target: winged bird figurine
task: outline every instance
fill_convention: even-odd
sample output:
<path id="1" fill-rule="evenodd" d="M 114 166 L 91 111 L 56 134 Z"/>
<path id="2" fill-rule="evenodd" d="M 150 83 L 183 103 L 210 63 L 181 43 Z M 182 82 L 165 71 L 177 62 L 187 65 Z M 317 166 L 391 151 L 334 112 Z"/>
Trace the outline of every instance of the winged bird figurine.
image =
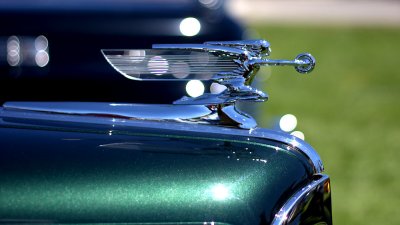
<path id="1" fill-rule="evenodd" d="M 216 94 L 207 93 L 201 96 L 194 98 L 185 97 L 174 102 L 174 104 L 215 104 L 232 103 L 238 100 L 265 101 L 269 98 L 266 94 L 250 86 L 251 82 L 262 65 L 291 65 L 295 66 L 296 70 L 301 73 L 307 73 L 312 71 L 315 65 L 315 60 L 310 54 L 306 53 L 300 54 L 293 60 L 272 60 L 267 58 L 271 52 L 269 43 L 264 40 L 249 40 L 243 41 L 207 42 L 203 44 L 157 44 L 153 45 L 153 49 L 135 50 L 102 50 L 103 54 L 111 65 L 124 76 L 130 79 L 137 80 L 169 80 L 173 79 L 184 80 L 211 80 L 227 87 L 222 93 Z"/>
<path id="2" fill-rule="evenodd" d="M 294 66 L 297 72 L 304 74 L 311 72 L 315 66 L 315 59 L 311 54 L 307 53 L 300 54 L 293 60 L 276 60 L 268 58 L 271 52 L 270 45 L 266 40 L 245 40 L 243 41 L 234 41 L 206 42 L 202 44 L 153 44 L 152 49 L 120 50 L 102 50 L 103 55 L 112 66 L 123 75 L 129 79 L 136 80 L 210 80 L 219 84 L 226 86 L 225 90 L 219 94 L 207 93 L 195 98 L 185 97 L 175 101 L 174 104 L 208 105 L 215 106 L 228 111 L 226 107 L 233 105 L 237 101 L 264 101 L 268 99 L 268 95 L 261 91 L 250 86 L 254 78 L 261 66 L 279 66 L 287 65 Z"/>

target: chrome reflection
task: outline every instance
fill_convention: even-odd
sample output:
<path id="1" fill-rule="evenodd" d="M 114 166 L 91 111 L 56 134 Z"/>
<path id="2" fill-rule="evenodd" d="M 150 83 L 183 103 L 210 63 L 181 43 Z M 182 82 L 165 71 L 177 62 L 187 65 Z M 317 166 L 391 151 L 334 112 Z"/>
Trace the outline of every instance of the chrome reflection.
<path id="1" fill-rule="evenodd" d="M 170 69 L 172 74 L 175 78 L 182 79 L 183 79 L 189 76 L 190 72 L 190 68 L 189 64 L 183 61 L 179 61 L 173 64 L 172 64 Z"/>
<path id="2" fill-rule="evenodd" d="M 167 60 L 161 56 L 154 56 L 149 60 L 148 65 L 147 65 L 150 72 L 151 73 L 159 76 L 164 74 L 168 71 L 169 67 L 169 64 Z"/>
<path id="3" fill-rule="evenodd" d="M 139 80 L 168 80 L 173 79 L 196 80 L 208 80 L 212 78 L 215 73 L 221 72 L 227 72 L 238 68 L 237 64 L 232 60 L 225 57 L 221 57 L 208 52 L 196 52 L 184 50 L 155 49 L 135 50 L 126 50 L 102 50 L 102 52 L 110 64 L 119 72 L 124 76 L 130 79 Z"/>
<path id="4" fill-rule="evenodd" d="M 138 63 L 143 61 L 144 60 L 146 55 L 146 51 L 144 50 L 126 50 L 125 53 L 129 58 L 130 56 L 130 62 L 134 63 Z"/>
<path id="5" fill-rule="evenodd" d="M 318 221 L 319 223 L 324 224 L 332 224 L 331 209 L 331 202 L 330 198 L 331 194 L 330 185 L 330 180 L 328 176 L 319 174 L 314 176 L 314 180 L 299 189 L 283 206 L 278 212 L 273 220 L 272 225 L 278 225 L 291 224 L 291 222 L 296 221 L 298 222 L 302 219 L 304 220 L 305 218 L 300 218 L 304 215 L 302 214 L 306 215 L 310 205 L 317 207 L 318 215 L 322 215 L 320 219 L 324 221 Z"/>
<path id="6" fill-rule="evenodd" d="M 202 66 L 206 66 L 210 63 L 213 63 L 211 64 L 212 66 L 215 62 L 216 61 L 211 58 L 210 59 L 210 54 L 206 52 L 191 52 L 189 56 L 189 58 L 190 60 L 195 62 L 199 64 L 198 65 Z"/>
<path id="7" fill-rule="evenodd" d="M 227 89 L 227 87 L 223 85 L 213 82 L 210 86 L 210 92 L 213 94 L 219 94 L 223 92 L 223 91 Z"/>

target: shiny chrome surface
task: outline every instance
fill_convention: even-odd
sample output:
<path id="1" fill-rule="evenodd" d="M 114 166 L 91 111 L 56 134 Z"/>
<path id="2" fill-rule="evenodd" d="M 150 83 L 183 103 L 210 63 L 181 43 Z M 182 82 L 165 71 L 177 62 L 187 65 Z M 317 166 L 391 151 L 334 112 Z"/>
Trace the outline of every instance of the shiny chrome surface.
<path id="1" fill-rule="evenodd" d="M 287 201 L 275 216 L 272 225 L 280 225 L 293 224 L 290 222 L 294 222 L 294 224 L 304 224 L 300 222 L 310 219 L 303 215 L 308 210 L 314 210 L 307 207 L 317 207 L 317 214 L 320 216 L 319 221 L 313 221 L 312 225 L 316 222 L 319 224 L 332 224 L 331 212 L 330 208 L 331 206 L 330 197 L 331 193 L 330 188 L 330 181 L 328 176 L 324 175 L 315 175 L 314 180 L 313 180 L 298 191 Z M 314 204 L 310 204 L 312 200 L 315 201 Z M 324 208 L 327 207 L 327 210 Z M 310 223 L 303 223 L 308 224 Z"/>
<path id="2" fill-rule="evenodd" d="M 219 115 L 222 123 L 226 120 L 228 120 L 226 124 L 233 124 L 237 123 L 239 128 L 250 129 L 255 128 L 257 125 L 256 121 L 249 115 L 238 110 L 234 104 L 226 106 L 220 107 L 218 111 L 220 111 Z"/>
<path id="3" fill-rule="evenodd" d="M 261 66 L 282 66 L 287 65 L 294 66 L 299 73 L 307 73 L 312 71 L 315 66 L 315 59 L 311 54 L 307 53 L 300 54 L 293 60 L 275 60 L 267 58 L 271 52 L 270 45 L 266 40 L 248 40 L 244 41 L 206 42 L 203 44 L 154 44 L 153 49 L 131 50 L 127 49 L 123 50 L 102 50 L 103 55 L 110 64 L 113 67 L 124 76 L 130 79 L 139 80 L 170 80 L 174 79 L 185 80 L 195 79 L 204 80 L 211 80 L 227 88 L 219 94 L 207 93 L 197 97 L 189 97 L 185 96 L 173 102 L 173 104 L 180 105 L 205 105 L 211 108 L 219 108 L 218 112 L 218 118 L 227 118 L 224 122 L 231 121 L 231 125 L 237 125 L 241 128 L 248 129 L 255 128 L 257 124 L 254 119 L 244 113 L 239 112 L 233 105 L 237 101 L 251 101 L 258 102 L 265 101 L 269 98 L 267 94 L 250 86 L 256 74 Z"/>
<path id="4" fill-rule="evenodd" d="M 270 65 L 279 66 L 286 66 L 286 65 L 290 66 L 294 66 L 297 72 L 304 74 L 306 74 L 310 72 L 314 69 L 316 61 L 314 57 L 311 54 L 307 53 L 302 53 L 297 56 L 294 60 L 281 60 L 263 59 L 259 59 L 249 60 L 248 64 Z"/>
<path id="5" fill-rule="evenodd" d="M 110 65 L 128 79 L 137 80 L 174 80 L 178 79 L 183 80 L 190 80 L 194 79 L 201 80 L 210 80 L 214 74 L 221 72 L 228 72 L 237 69 L 239 66 L 228 57 L 220 57 L 209 52 L 203 51 L 197 51 L 194 45 L 195 49 L 191 50 L 181 49 L 154 49 L 132 50 L 102 50 L 103 53 Z M 218 49 L 222 51 L 224 49 L 220 48 Z"/>
<path id="6" fill-rule="evenodd" d="M 160 105 L 120 103 L 80 102 L 7 102 L 2 105 L 6 109 L 24 110 L 46 112 L 66 114 L 87 115 L 105 116 L 119 118 L 133 118 L 149 120 L 175 120 L 179 121 L 189 119 L 201 118 L 212 113 L 212 111 L 205 106 L 197 105 L 181 105 L 183 106 L 175 105 Z"/>
<path id="7" fill-rule="evenodd" d="M 184 106 L 174 105 L 170 106 L 162 105 L 124 104 L 100 103 L 63 103 L 57 102 L 53 103 L 49 102 L 6 102 L 0 110 L 0 116 L 3 118 L 10 118 L 14 120 L 21 120 L 32 119 L 44 121 L 51 121 L 63 123 L 75 122 L 80 123 L 99 124 L 110 125 L 110 127 L 117 126 L 152 128 L 159 130 L 194 131 L 210 134 L 227 135 L 240 137 L 257 138 L 273 140 L 287 144 L 302 153 L 313 167 L 315 173 L 320 173 L 324 170 L 322 162 L 317 152 L 308 144 L 300 139 L 288 134 L 260 128 L 247 129 L 237 129 L 225 126 L 216 126 L 212 124 L 224 125 L 222 124 L 227 121 L 219 119 L 218 108 L 208 108 L 204 106 Z M 229 114 L 233 111 L 232 106 L 224 109 L 224 113 Z M 242 119 L 249 119 L 242 115 L 236 118 L 238 123 Z"/>
<path id="8" fill-rule="evenodd" d="M 268 41 L 264 40 L 241 40 L 239 41 L 213 41 L 205 42 L 205 44 L 214 45 L 219 45 L 233 47 L 237 47 L 248 50 L 252 52 L 257 52 L 255 53 L 260 54 L 269 55 L 271 51 L 270 48 L 270 44 Z"/>
<path id="9" fill-rule="evenodd" d="M 162 49 L 167 50 L 165 49 L 174 50 L 182 50 L 197 51 L 195 50 L 206 52 L 214 53 L 218 56 L 231 56 L 246 57 L 247 53 L 246 50 L 238 48 L 233 48 L 229 46 L 225 46 L 222 44 L 221 45 L 207 44 L 213 42 L 207 42 L 204 44 L 153 44 L 153 49 Z"/>
<path id="10" fill-rule="evenodd" d="M 227 87 L 222 93 L 216 94 L 208 94 L 195 98 L 186 98 L 175 101 L 174 104 L 230 104 L 239 100 L 254 101 L 264 101 L 268 99 L 268 96 L 262 92 L 250 86 L 256 74 L 260 67 L 265 65 L 269 66 L 286 65 L 294 66 L 297 71 L 301 73 L 307 73 L 312 71 L 315 65 L 315 59 L 308 53 L 301 54 L 294 60 L 277 60 L 267 59 L 271 51 L 269 42 L 263 40 L 250 40 L 246 41 L 207 42 L 203 44 L 157 44 L 153 45 L 153 49 L 131 50 L 102 50 L 103 54 L 107 60 L 116 70 L 129 79 L 144 80 L 156 80 L 173 79 L 188 80 L 192 79 L 211 80 Z"/>

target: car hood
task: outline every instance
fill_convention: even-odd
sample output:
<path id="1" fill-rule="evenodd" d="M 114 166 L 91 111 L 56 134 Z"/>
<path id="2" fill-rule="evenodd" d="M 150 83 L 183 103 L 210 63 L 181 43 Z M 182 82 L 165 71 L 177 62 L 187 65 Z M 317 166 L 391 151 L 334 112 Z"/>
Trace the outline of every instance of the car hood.
<path id="1" fill-rule="evenodd" d="M 55 115 L 38 113 L 39 117 L 17 116 L 1 113 L 0 132 L 0 221 L 74 223 L 144 223 L 159 224 L 170 223 L 193 224 L 217 223 L 236 224 L 262 224 L 271 222 L 276 212 L 289 197 L 303 184 L 311 179 L 313 169 L 306 157 L 287 144 L 274 140 L 248 136 L 208 133 L 201 131 L 210 125 L 193 125 L 193 129 L 184 131 L 172 129 L 178 123 L 169 121 L 162 124 L 170 129 L 157 129 L 153 127 L 137 127 L 113 118 L 106 118 L 107 123 L 87 122 L 94 118 L 98 121 L 100 117 Z M 79 118 L 79 122 L 65 122 L 66 117 Z"/>

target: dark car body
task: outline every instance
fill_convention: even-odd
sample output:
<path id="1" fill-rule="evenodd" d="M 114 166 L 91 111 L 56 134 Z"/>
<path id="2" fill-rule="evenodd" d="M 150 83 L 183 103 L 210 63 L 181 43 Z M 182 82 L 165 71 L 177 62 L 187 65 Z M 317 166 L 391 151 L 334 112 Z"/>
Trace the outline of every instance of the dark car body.
<path id="1" fill-rule="evenodd" d="M 289 224 L 314 224 L 321 221 L 331 225 L 330 191 L 329 178 L 321 174 L 323 167 L 318 155 L 309 145 L 293 136 L 278 132 L 257 128 L 251 131 L 235 128 L 184 122 L 172 118 L 188 119 L 205 113 L 206 109 L 198 106 L 145 105 L 96 103 L 59 103 L 9 102 L 0 109 L 0 184 L 0 223 L 121 223 L 144 224 L 286 224 L 280 221 L 293 221 Z"/>

